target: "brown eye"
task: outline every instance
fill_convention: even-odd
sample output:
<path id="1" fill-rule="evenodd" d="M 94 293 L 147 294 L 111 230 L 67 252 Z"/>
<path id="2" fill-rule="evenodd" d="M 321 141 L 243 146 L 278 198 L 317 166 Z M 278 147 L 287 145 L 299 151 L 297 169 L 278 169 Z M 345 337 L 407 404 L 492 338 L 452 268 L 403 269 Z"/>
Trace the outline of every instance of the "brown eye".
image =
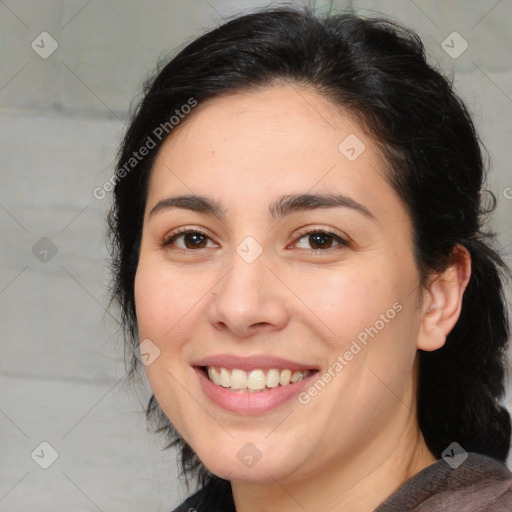
<path id="1" fill-rule="evenodd" d="M 301 247 L 318 251 L 324 251 L 339 246 L 347 246 L 350 244 L 338 235 L 332 232 L 316 229 L 301 234 L 299 241 L 305 239 L 309 247 Z"/>
<path id="2" fill-rule="evenodd" d="M 196 230 L 187 230 L 176 233 L 165 239 L 163 243 L 163 247 L 168 247 L 173 245 L 180 249 L 187 250 L 193 250 L 206 248 L 209 238 L 206 234 Z M 179 240 L 183 240 L 179 245 L 175 242 Z"/>
<path id="3" fill-rule="evenodd" d="M 324 233 L 318 233 L 316 234 L 309 235 L 309 242 L 313 249 L 329 249 L 332 245 L 333 241 L 333 237 Z"/>
<path id="4" fill-rule="evenodd" d="M 199 233 L 189 233 L 182 235 L 185 247 L 189 249 L 193 249 L 202 248 L 206 245 L 206 241 L 207 237 Z"/>

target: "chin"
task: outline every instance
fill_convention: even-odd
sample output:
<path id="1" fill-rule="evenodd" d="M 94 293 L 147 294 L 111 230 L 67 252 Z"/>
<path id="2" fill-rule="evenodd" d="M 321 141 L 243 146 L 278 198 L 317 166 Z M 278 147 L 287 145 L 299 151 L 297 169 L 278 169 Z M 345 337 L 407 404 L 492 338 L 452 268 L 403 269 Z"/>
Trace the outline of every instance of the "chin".
<path id="1" fill-rule="evenodd" d="M 286 479 L 289 475 L 298 472 L 305 461 L 290 460 L 291 454 L 283 451 L 277 451 L 271 447 L 260 446 L 264 443 L 259 443 L 261 450 L 254 444 L 249 441 L 240 443 L 236 441 L 237 448 L 227 449 L 230 444 L 223 443 L 224 448 L 220 449 L 210 447 L 204 452 L 200 449 L 197 453 L 204 466 L 213 474 L 224 479 L 260 483 L 273 483 L 277 480 Z M 290 453 L 297 453 L 296 446 Z M 283 461 L 287 461 L 287 465 L 283 466 Z M 238 449 L 238 444 L 242 445 Z"/>

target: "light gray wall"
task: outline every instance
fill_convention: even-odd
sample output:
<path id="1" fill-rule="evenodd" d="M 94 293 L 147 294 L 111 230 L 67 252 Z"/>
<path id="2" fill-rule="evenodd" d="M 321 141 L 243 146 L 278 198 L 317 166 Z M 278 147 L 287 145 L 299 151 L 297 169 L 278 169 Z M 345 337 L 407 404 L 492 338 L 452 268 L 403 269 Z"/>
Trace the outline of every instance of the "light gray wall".
<path id="1" fill-rule="evenodd" d="M 14 512 L 31 510 L 61 512 L 72 510 L 130 511 L 169 510 L 186 495 L 176 478 L 176 465 L 173 452 L 161 452 L 162 441 L 146 432 L 142 408 L 148 389 L 129 388 L 123 381 L 122 347 L 114 322 L 106 312 L 108 277 L 105 269 L 106 253 L 102 239 L 106 202 L 95 199 L 91 191 L 109 178 L 131 100 L 139 95 L 142 83 L 159 59 L 209 28 L 246 7 L 264 6 L 270 2 L 215 0 L 166 1 L 100 0 L 0 0 L 0 226 L 2 231 L 0 286 L 0 320 L 2 328 L 0 380 L 0 510 Z M 505 0 L 462 1 L 355 1 L 352 6 L 363 14 L 385 13 L 416 29 L 425 41 L 433 61 L 454 77 L 455 86 L 468 104 L 493 159 L 493 174 L 488 185 L 498 198 L 498 208 L 493 221 L 510 264 L 512 242 L 512 177 L 510 159 L 512 104 L 512 2 Z M 449 57 L 441 43 L 456 30 L 470 46 L 457 58 Z M 58 459 L 45 471 L 35 461 L 42 462 L 40 442 L 47 442 L 58 452 Z M 44 60 L 32 47 L 45 57 L 53 42 L 41 32 L 48 32 L 59 47 Z M 462 41 L 454 40 L 452 53 L 461 48 Z M 46 461 L 50 461 L 51 449 L 43 445 Z"/>

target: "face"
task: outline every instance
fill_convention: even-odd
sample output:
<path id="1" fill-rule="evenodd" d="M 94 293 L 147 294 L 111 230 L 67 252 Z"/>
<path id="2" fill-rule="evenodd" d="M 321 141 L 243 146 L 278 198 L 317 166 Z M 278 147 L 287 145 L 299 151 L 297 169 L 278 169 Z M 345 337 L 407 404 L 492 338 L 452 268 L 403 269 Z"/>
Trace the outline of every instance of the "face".
<path id="1" fill-rule="evenodd" d="M 210 471 L 229 480 L 291 482 L 361 456 L 374 460 L 388 456 L 390 448 L 396 445 L 414 408 L 414 367 L 420 318 L 417 305 L 419 273 L 414 262 L 410 219 L 402 202 L 385 179 L 383 158 L 356 120 L 314 91 L 281 85 L 270 88 L 233 94 L 204 103 L 167 140 L 160 149 L 150 180 L 135 287 L 136 310 L 149 383 L 163 411 Z"/>

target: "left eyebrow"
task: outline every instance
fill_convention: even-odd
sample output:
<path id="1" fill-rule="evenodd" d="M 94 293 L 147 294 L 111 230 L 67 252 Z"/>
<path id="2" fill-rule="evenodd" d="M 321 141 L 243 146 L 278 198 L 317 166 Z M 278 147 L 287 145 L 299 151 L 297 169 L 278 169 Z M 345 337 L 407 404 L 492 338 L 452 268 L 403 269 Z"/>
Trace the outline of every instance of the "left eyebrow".
<path id="1" fill-rule="evenodd" d="M 373 220 L 377 220 L 370 210 L 352 198 L 348 196 L 337 194 L 299 194 L 283 196 L 269 206 L 270 215 L 274 219 L 280 219 L 294 212 L 324 208 L 344 207 L 353 209 Z"/>
<path id="2" fill-rule="evenodd" d="M 370 210 L 352 198 L 348 196 L 336 194 L 297 194 L 283 196 L 269 205 L 269 211 L 271 218 L 275 220 L 280 219 L 295 212 L 311 210 L 323 208 L 332 208 L 341 207 L 350 208 L 360 213 L 373 220 L 377 220 Z M 217 201 L 207 197 L 192 194 L 188 195 L 174 196 L 160 200 L 151 210 L 149 214 L 150 218 L 159 212 L 170 209 L 178 208 L 191 210 L 200 213 L 212 215 L 223 221 L 226 221 L 226 212 Z"/>
<path id="3" fill-rule="evenodd" d="M 201 213 L 213 215 L 223 221 L 226 219 L 226 213 L 217 202 L 212 199 L 206 197 L 195 195 L 183 195 L 179 196 L 174 196 L 159 201 L 152 209 L 149 214 L 149 218 L 160 211 L 177 208 L 186 209 Z"/>

